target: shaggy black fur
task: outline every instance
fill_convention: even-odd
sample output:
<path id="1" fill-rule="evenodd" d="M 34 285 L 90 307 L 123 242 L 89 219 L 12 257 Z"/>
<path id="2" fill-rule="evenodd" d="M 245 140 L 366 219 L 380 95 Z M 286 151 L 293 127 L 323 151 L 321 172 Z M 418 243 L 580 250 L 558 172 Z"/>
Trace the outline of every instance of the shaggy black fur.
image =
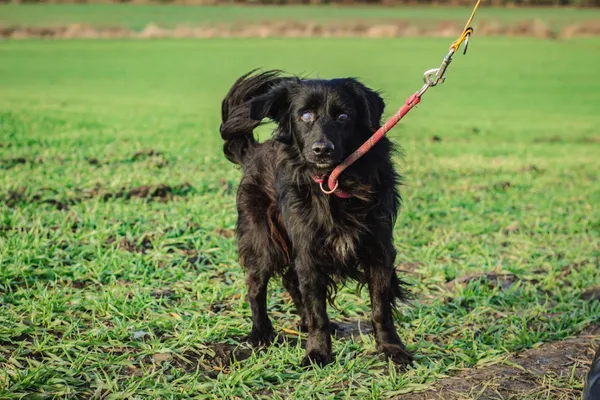
<path id="1" fill-rule="evenodd" d="M 372 308 L 372 322 L 378 350 L 399 363 L 408 363 L 413 359 L 396 332 L 392 315 L 396 300 L 404 298 L 405 293 L 394 267 L 396 251 L 393 245 L 392 230 L 401 200 L 397 187 L 399 177 L 394 170 L 391 158 L 393 150 L 391 143 L 386 137 L 364 156 L 342 173 L 339 187 L 354 196 L 348 199 L 322 193 L 312 176 L 327 174 L 342 160 L 369 138 L 379 126 L 385 103 L 378 93 L 366 87 L 356 79 L 308 80 L 295 77 L 283 77 L 280 71 L 251 72 L 236 81 L 222 102 L 222 121 L 220 132 L 223 139 L 225 156 L 234 163 L 241 165 L 243 173 L 237 195 L 238 222 L 237 233 L 240 262 L 247 271 L 248 300 L 252 310 L 252 328 L 250 339 L 253 345 L 269 344 L 274 337 L 274 331 L 267 313 L 267 284 L 272 276 L 281 274 L 284 286 L 291 296 L 301 318 L 301 328 L 308 331 L 306 355 L 301 364 L 306 366 L 313 362 L 323 365 L 331 361 L 330 325 L 326 309 L 327 300 L 333 301 L 337 284 L 349 278 L 368 285 Z M 278 124 L 272 139 L 258 144 L 252 132 L 266 117 Z"/>

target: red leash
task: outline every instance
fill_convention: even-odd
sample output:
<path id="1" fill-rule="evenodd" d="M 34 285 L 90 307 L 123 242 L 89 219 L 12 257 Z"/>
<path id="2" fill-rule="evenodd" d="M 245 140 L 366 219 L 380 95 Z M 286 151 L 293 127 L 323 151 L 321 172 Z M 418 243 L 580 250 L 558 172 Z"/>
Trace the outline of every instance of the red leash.
<path id="1" fill-rule="evenodd" d="M 333 170 L 328 179 L 328 186 L 334 188 L 328 191 L 323 187 L 324 177 L 313 177 L 314 181 L 320 184 L 321 190 L 326 194 L 334 194 L 341 198 L 348 198 L 352 195 L 338 189 L 339 182 L 337 180 L 340 174 L 348 167 L 370 150 L 377 142 L 383 138 L 388 131 L 392 128 L 415 106 L 420 102 L 422 93 L 419 91 L 408 98 L 404 105 L 381 127 L 362 145 Z"/>
<path id="2" fill-rule="evenodd" d="M 449 53 L 445 56 L 440 67 L 426 71 L 423 77 L 425 83 L 420 90 L 409 97 L 401 108 L 362 145 L 333 170 L 328 179 L 328 187 L 334 189 L 326 190 L 324 187 L 325 176 L 314 176 L 313 180 L 320 185 L 321 190 L 326 194 L 334 194 L 341 198 L 348 198 L 352 195 L 338 189 L 338 178 L 341 173 L 372 148 L 392 128 L 415 106 L 420 102 L 423 94 L 431 87 L 444 82 L 446 69 L 452 60 L 452 57 L 464 40 L 465 46 L 463 54 L 466 54 L 470 37 L 474 30 L 469 26 L 479 5 L 482 0 L 478 0 L 468 21 L 463 31 L 457 40 L 452 43 Z"/>

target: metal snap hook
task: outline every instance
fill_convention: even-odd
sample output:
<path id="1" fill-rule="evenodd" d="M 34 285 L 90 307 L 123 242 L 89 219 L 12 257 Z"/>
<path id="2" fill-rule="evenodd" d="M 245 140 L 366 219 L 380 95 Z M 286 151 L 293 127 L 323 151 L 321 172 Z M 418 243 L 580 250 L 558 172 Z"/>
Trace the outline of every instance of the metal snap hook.
<path id="1" fill-rule="evenodd" d="M 465 46 L 463 51 L 463 55 L 466 55 L 468 47 L 471 34 L 473 31 L 473 29 L 472 28 L 468 28 L 469 33 L 465 36 Z"/>
<path id="2" fill-rule="evenodd" d="M 424 72 L 423 78 L 425 83 L 429 86 L 435 86 L 437 83 L 437 75 L 441 69 L 437 68 L 433 68 Z"/>

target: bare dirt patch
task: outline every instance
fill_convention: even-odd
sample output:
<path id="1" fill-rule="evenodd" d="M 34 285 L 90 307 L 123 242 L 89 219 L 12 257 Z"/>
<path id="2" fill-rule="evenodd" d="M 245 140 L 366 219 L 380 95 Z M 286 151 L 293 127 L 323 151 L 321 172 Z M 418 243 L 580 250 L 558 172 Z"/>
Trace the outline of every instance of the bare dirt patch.
<path id="1" fill-rule="evenodd" d="M 95 166 L 99 166 L 103 164 L 96 158 L 92 158 L 94 157 L 90 158 L 87 158 L 86 160 L 90 165 Z"/>
<path id="2" fill-rule="evenodd" d="M 112 236 L 107 239 L 104 245 L 111 247 L 115 245 L 121 250 L 133 253 L 145 254 L 148 250 L 152 248 L 152 236 L 148 234 L 136 239 L 128 238 L 129 237 L 117 238 Z"/>
<path id="3" fill-rule="evenodd" d="M 129 189 L 123 188 L 115 192 L 105 191 L 98 185 L 90 189 L 74 188 L 75 196 L 65 197 L 57 196 L 57 191 L 49 188 L 41 189 L 36 192 L 30 192 L 27 187 L 23 186 L 8 192 L 0 196 L 0 201 L 4 202 L 8 207 L 13 208 L 20 205 L 37 204 L 49 204 L 54 206 L 59 210 L 68 210 L 71 206 L 87 200 L 99 197 L 106 201 L 122 198 L 127 200 L 135 198 L 143 199 L 147 201 L 169 202 L 188 195 L 194 192 L 194 188 L 188 182 L 178 185 L 159 184 L 155 185 L 143 185 L 135 187 Z"/>
<path id="4" fill-rule="evenodd" d="M 185 261 L 187 266 L 192 267 L 211 265 L 212 263 L 211 259 L 207 256 L 195 250 L 188 250 L 184 252 L 186 256 Z"/>
<path id="5" fill-rule="evenodd" d="M 481 282 L 486 284 L 491 287 L 498 287 L 504 290 L 508 289 L 508 288 L 519 279 L 514 274 L 508 273 L 497 273 L 491 272 L 484 274 L 473 274 L 467 275 L 454 279 L 446 284 L 446 286 L 450 291 L 459 286 L 466 287 L 471 282 Z"/>
<path id="6" fill-rule="evenodd" d="M 578 140 L 581 143 L 593 143 L 595 144 L 600 143 L 600 136 L 594 136 L 590 137 L 585 137 Z"/>
<path id="7" fill-rule="evenodd" d="M 584 267 L 590 264 L 590 260 L 583 260 L 581 261 L 572 263 L 561 268 L 561 269 L 558 276 L 561 280 L 564 280 L 572 274 L 575 273 L 579 273 L 583 267 Z M 569 285 L 569 283 L 565 281 L 564 285 Z M 600 267 L 600 263 L 599 265 L 597 262 L 596 267 Z"/>
<path id="8" fill-rule="evenodd" d="M 543 170 L 537 166 L 533 164 L 530 165 L 525 167 L 523 167 L 518 171 L 523 172 L 528 172 L 539 173 L 543 172 Z"/>
<path id="9" fill-rule="evenodd" d="M 28 164 L 39 165 L 44 163 L 44 159 L 37 157 L 28 158 L 24 157 L 11 157 L 13 158 L 0 159 L 0 169 L 8 170 L 20 165 Z"/>
<path id="10" fill-rule="evenodd" d="M 164 202 L 174 200 L 175 197 L 185 195 L 193 191 L 193 187 L 188 183 L 184 183 L 180 185 L 173 186 L 165 184 L 151 185 L 145 185 L 134 187 L 130 189 L 121 189 L 120 191 L 113 193 L 105 193 L 103 196 L 104 200 L 108 200 L 114 198 L 124 198 L 126 199 L 137 198 L 149 200 L 163 201 Z"/>
<path id="11" fill-rule="evenodd" d="M 137 152 L 132 156 L 132 160 L 135 161 L 144 160 L 142 159 L 147 159 L 148 157 L 161 156 L 163 155 L 163 153 L 155 150 L 153 149 L 146 149 Z"/>
<path id="12" fill-rule="evenodd" d="M 337 338 L 341 338 L 360 337 L 361 334 L 366 335 L 373 333 L 372 323 L 368 320 L 355 320 L 349 321 L 343 320 L 345 321 L 331 321 L 331 326 L 333 333 Z"/>
<path id="13" fill-rule="evenodd" d="M 93 282 L 84 280 L 75 280 L 70 283 L 70 286 L 76 289 L 84 289 L 93 284 Z"/>
<path id="14" fill-rule="evenodd" d="M 495 183 L 491 185 L 475 185 L 470 188 L 473 191 L 485 191 L 489 190 L 494 191 L 494 190 L 499 191 L 507 191 L 510 187 L 511 189 L 512 186 L 511 182 L 507 181 L 501 181 Z"/>
<path id="15" fill-rule="evenodd" d="M 542 398 L 563 399 L 580 399 L 580 390 L 564 383 L 574 376 L 576 380 L 583 382 L 584 377 L 588 370 L 595 348 L 600 342 L 600 325 L 588 329 L 577 337 L 545 344 L 533 349 L 511 355 L 499 364 L 466 370 L 455 376 L 442 379 L 435 384 L 435 388 L 425 392 L 398 397 L 397 399 L 426 400 L 443 399 L 447 400 L 470 399 L 538 399 Z"/>
<path id="16" fill-rule="evenodd" d="M 278 21 L 244 22 L 233 25 L 211 25 L 194 27 L 182 25 L 171 28 L 165 28 L 150 22 L 140 31 L 134 31 L 126 28 L 112 26 L 104 27 L 100 26 L 94 27 L 81 24 L 73 24 L 61 26 L 34 27 L 30 26 L 0 26 L 0 37 L 10 39 L 36 38 L 59 39 L 81 38 L 90 39 L 132 38 L 139 39 L 164 38 L 183 38 L 254 37 L 258 38 L 277 37 L 411 37 L 419 36 L 440 37 L 454 37 L 460 33 L 463 25 L 454 21 L 371 20 L 359 20 L 355 21 L 316 22 L 308 21 Z M 585 36 L 600 36 L 600 21 L 594 21 L 568 26 L 557 32 L 540 20 L 521 21 L 507 25 L 493 20 L 482 20 L 475 26 L 475 35 L 480 36 L 523 36 L 549 39 Z"/>
<path id="17" fill-rule="evenodd" d="M 600 301 L 600 286 L 596 286 L 588 289 L 583 292 L 581 296 L 583 300 L 592 301 Z"/>
<path id="18" fill-rule="evenodd" d="M 143 149 L 124 159 L 112 160 L 101 160 L 95 157 L 86 157 L 85 160 L 89 165 L 97 167 L 104 165 L 109 165 L 116 166 L 136 162 L 146 162 L 154 166 L 161 168 L 169 165 L 170 163 L 163 152 L 158 151 L 154 149 Z"/>
<path id="19" fill-rule="evenodd" d="M 416 273 L 416 271 L 424 266 L 424 264 L 420 262 L 405 262 L 396 266 L 396 270 L 399 272 L 407 274 L 411 274 Z"/>
<path id="20" fill-rule="evenodd" d="M 224 301 L 222 302 L 216 302 L 210 305 L 209 309 L 214 313 L 217 314 L 225 312 L 232 311 L 232 305 Z"/>
<path id="21" fill-rule="evenodd" d="M 564 27 L 560 33 L 560 36 L 564 38 L 581 37 L 595 37 L 600 36 L 600 21 L 587 21 L 587 22 L 576 24 L 574 24 Z"/>
<path id="22" fill-rule="evenodd" d="M 135 153 L 132 157 L 130 161 L 136 162 L 145 161 L 149 162 L 156 167 L 160 168 L 164 168 L 170 164 L 169 160 L 165 157 L 164 153 L 153 149 L 145 149 Z"/>
<path id="23" fill-rule="evenodd" d="M 177 296 L 176 292 L 170 289 L 156 289 L 151 292 L 151 296 L 157 299 L 164 298 L 176 298 Z"/>
<path id="24" fill-rule="evenodd" d="M 235 232 L 234 231 L 230 229 L 218 228 L 216 231 L 217 234 L 225 238 L 232 238 L 235 236 Z"/>
<path id="25" fill-rule="evenodd" d="M 27 159 L 23 157 L 15 157 L 17 158 L 12 158 L 0 160 L 0 168 L 3 169 L 10 169 L 16 166 L 21 164 L 25 164 L 27 161 Z"/>
<path id="26" fill-rule="evenodd" d="M 180 355 L 174 355 L 170 361 L 175 367 L 180 368 L 189 373 L 198 370 L 198 369 L 214 373 L 221 372 L 228 372 L 229 366 L 235 361 L 243 361 L 250 357 L 252 353 L 252 349 L 244 345 L 238 345 L 227 343 L 208 343 L 202 348 L 187 351 Z"/>

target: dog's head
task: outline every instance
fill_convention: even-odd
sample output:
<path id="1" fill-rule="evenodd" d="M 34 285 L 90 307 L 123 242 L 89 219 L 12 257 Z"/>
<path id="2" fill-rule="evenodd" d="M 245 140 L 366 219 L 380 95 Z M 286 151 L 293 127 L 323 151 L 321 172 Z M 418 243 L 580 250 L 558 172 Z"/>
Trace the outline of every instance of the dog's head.
<path id="1" fill-rule="evenodd" d="M 354 78 L 323 80 L 302 80 L 295 77 L 281 80 L 266 93 L 251 100 L 250 115 L 252 119 L 261 120 L 268 117 L 279 125 L 275 139 L 295 147 L 307 165 L 315 170 L 324 172 L 330 170 L 368 139 L 380 126 L 380 120 L 385 107 L 384 102 L 377 92 L 371 90 Z"/>

